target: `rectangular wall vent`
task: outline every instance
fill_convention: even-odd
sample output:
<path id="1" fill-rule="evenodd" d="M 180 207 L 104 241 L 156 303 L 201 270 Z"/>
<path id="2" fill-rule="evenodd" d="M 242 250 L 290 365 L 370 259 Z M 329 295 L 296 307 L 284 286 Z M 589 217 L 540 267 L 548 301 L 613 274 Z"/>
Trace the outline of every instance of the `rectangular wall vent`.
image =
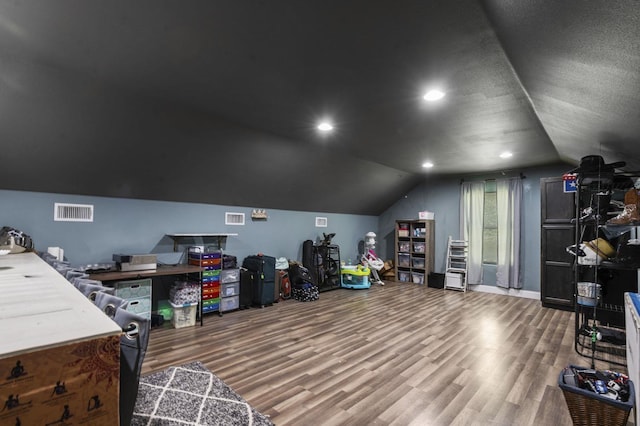
<path id="1" fill-rule="evenodd" d="M 316 217 L 315 220 L 315 226 L 318 227 L 327 227 L 328 225 L 328 219 L 325 217 Z"/>
<path id="2" fill-rule="evenodd" d="M 54 221 L 81 222 L 93 222 L 94 210 L 94 205 L 75 204 L 59 203 L 54 203 Z"/>
<path id="3" fill-rule="evenodd" d="M 245 225 L 245 215 L 244 213 L 240 213 L 226 212 L 225 215 L 225 225 Z"/>

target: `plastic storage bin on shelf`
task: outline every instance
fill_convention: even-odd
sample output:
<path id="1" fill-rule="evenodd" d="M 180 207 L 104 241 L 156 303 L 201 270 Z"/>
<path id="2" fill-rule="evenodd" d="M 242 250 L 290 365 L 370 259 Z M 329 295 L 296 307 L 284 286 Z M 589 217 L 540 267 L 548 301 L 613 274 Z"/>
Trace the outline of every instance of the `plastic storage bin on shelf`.
<path id="1" fill-rule="evenodd" d="M 417 253 L 425 253 L 425 248 L 426 246 L 424 242 L 414 242 L 413 245 L 413 251 Z"/>
<path id="2" fill-rule="evenodd" d="M 197 303 L 178 305 L 171 303 L 173 309 L 172 324 L 175 328 L 181 328 L 190 326 L 194 326 L 196 321 Z"/>
<path id="3" fill-rule="evenodd" d="M 239 282 L 240 280 L 240 270 L 236 268 L 237 269 L 223 269 L 220 273 L 220 282 L 223 284 L 228 283 Z"/>
<path id="4" fill-rule="evenodd" d="M 407 223 L 400 223 L 398 226 L 398 237 L 409 237 L 409 224 Z"/>
<path id="5" fill-rule="evenodd" d="M 221 284 L 221 296 L 224 297 L 229 297 L 237 295 L 239 295 L 239 287 L 240 283 L 238 282 L 231 282 L 229 283 L 225 283 Z"/>
<path id="6" fill-rule="evenodd" d="M 414 268 L 425 268 L 425 259 L 421 257 L 412 257 L 411 259 L 413 269 Z"/>
<path id="7" fill-rule="evenodd" d="M 410 254 L 406 253 L 399 253 L 398 256 L 398 266 L 401 267 L 410 267 L 411 263 L 411 258 Z"/>
<path id="8" fill-rule="evenodd" d="M 407 253 L 410 252 L 410 247 L 411 245 L 409 241 L 402 241 L 398 243 L 398 251 Z"/>
<path id="9" fill-rule="evenodd" d="M 424 284 L 424 274 L 422 273 L 411 272 L 413 284 L 414 283 L 419 284 Z"/>
<path id="10" fill-rule="evenodd" d="M 235 296 L 227 297 L 222 298 L 220 302 L 220 308 L 222 312 L 224 312 L 234 310 L 239 308 L 239 297 L 240 296 L 236 295 Z"/>
<path id="11" fill-rule="evenodd" d="M 411 280 L 411 276 L 409 272 L 402 271 L 398 271 L 398 280 L 401 282 L 410 282 Z"/>

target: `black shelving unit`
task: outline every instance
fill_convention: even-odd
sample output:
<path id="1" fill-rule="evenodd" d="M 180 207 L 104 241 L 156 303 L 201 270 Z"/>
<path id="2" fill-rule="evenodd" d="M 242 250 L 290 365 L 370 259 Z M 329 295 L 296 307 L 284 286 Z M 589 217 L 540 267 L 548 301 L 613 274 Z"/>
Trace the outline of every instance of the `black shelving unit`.
<path id="1" fill-rule="evenodd" d="M 577 255 L 573 264 L 574 271 L 575 349 L 578 354 L 591 359 L 591 367 L 596 359 L 613 365 L 626 366 L 624 292 L 638 292 L 638 266 L 635 262 L 601 261 L 593 265 L 579 264 Z M 632 187 L 631 179 L 616 179 L 616 175 L 612 174 L 600 180 L 596 177 L 583 180 L 581 176 L 577 175 L 577 191 L 575 201 L 575 239 L 574 243 L 577 248 L 583 242 L 603 238 L 619 250 L 619 245 L 624 243 L 620 239 L 635 226 L 628 225 L 608 225 L 607 221 L 620 212 L 612 211 L 610 201 L 625 197 L 624 193 Z M 601 285 L 601 290 L 596 303 L 580 301 L 578 284 L 587 282 Z M 590 207 L 592 214 L 587 214 Z"/>
<path id="2" fill-rule="evenodd" d="M 313 246 L 313 269 L 311 272 L 317 283 L 318 291 L 326 291 L 339 288 L 341 287 L 340 262 L 340 251 L 338 245 L 328 244 L 319 244 Z"/>

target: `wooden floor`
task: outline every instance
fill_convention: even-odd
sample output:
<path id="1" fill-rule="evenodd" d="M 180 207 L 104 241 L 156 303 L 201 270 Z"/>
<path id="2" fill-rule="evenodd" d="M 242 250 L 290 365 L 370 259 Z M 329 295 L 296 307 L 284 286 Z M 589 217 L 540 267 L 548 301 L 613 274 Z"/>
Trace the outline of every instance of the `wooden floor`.
<path id="1" fill-rule="evenodd" d="M 142 374 L 198 359 L 277 425 L 571 425 L 571 420 L 562 393 L 557 384 L 558 373 L 568 364 L 589 366 L 590 360 L 577 355 L 573 347 L 573 313 L 545 308 L 536 300 L 482 293 L 446 291 L 408 283 L 389 283 L 367 290 L 342 289 L 321 293 L 320 300 L 306 303 L 288 300 L 266 307 L 205 316 L 204 325 L 179 329 L 164 327 L 152 330 Z M 598 362 L 596 368 L 624 369 Z"/>

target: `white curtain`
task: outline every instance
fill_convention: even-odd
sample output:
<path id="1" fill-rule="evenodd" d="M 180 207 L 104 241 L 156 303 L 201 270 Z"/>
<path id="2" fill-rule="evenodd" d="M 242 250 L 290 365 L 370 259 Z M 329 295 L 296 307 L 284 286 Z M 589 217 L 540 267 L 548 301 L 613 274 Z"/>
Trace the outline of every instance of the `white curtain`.
<path id="1" fill-rule="evenodd" d="M 461 186 L 461 190 L 460 221 L 461 235 L 464 240 L 468 241 L 469 249 L 467 284 L 481 284 L 483 276 L 482 262 L 484 202 L 484 197 L 485 187 L 484 182 L 463 182 Z"/>
<path id="2" fill-rule="evenodd" d="M 519 289 L 523 286 L 520 274 L 520 244 L 522 189 L 522 180 L 518 178 L 496 180 L 497 216 L 498 232 L 496 281 L 498 287 Z"/>

